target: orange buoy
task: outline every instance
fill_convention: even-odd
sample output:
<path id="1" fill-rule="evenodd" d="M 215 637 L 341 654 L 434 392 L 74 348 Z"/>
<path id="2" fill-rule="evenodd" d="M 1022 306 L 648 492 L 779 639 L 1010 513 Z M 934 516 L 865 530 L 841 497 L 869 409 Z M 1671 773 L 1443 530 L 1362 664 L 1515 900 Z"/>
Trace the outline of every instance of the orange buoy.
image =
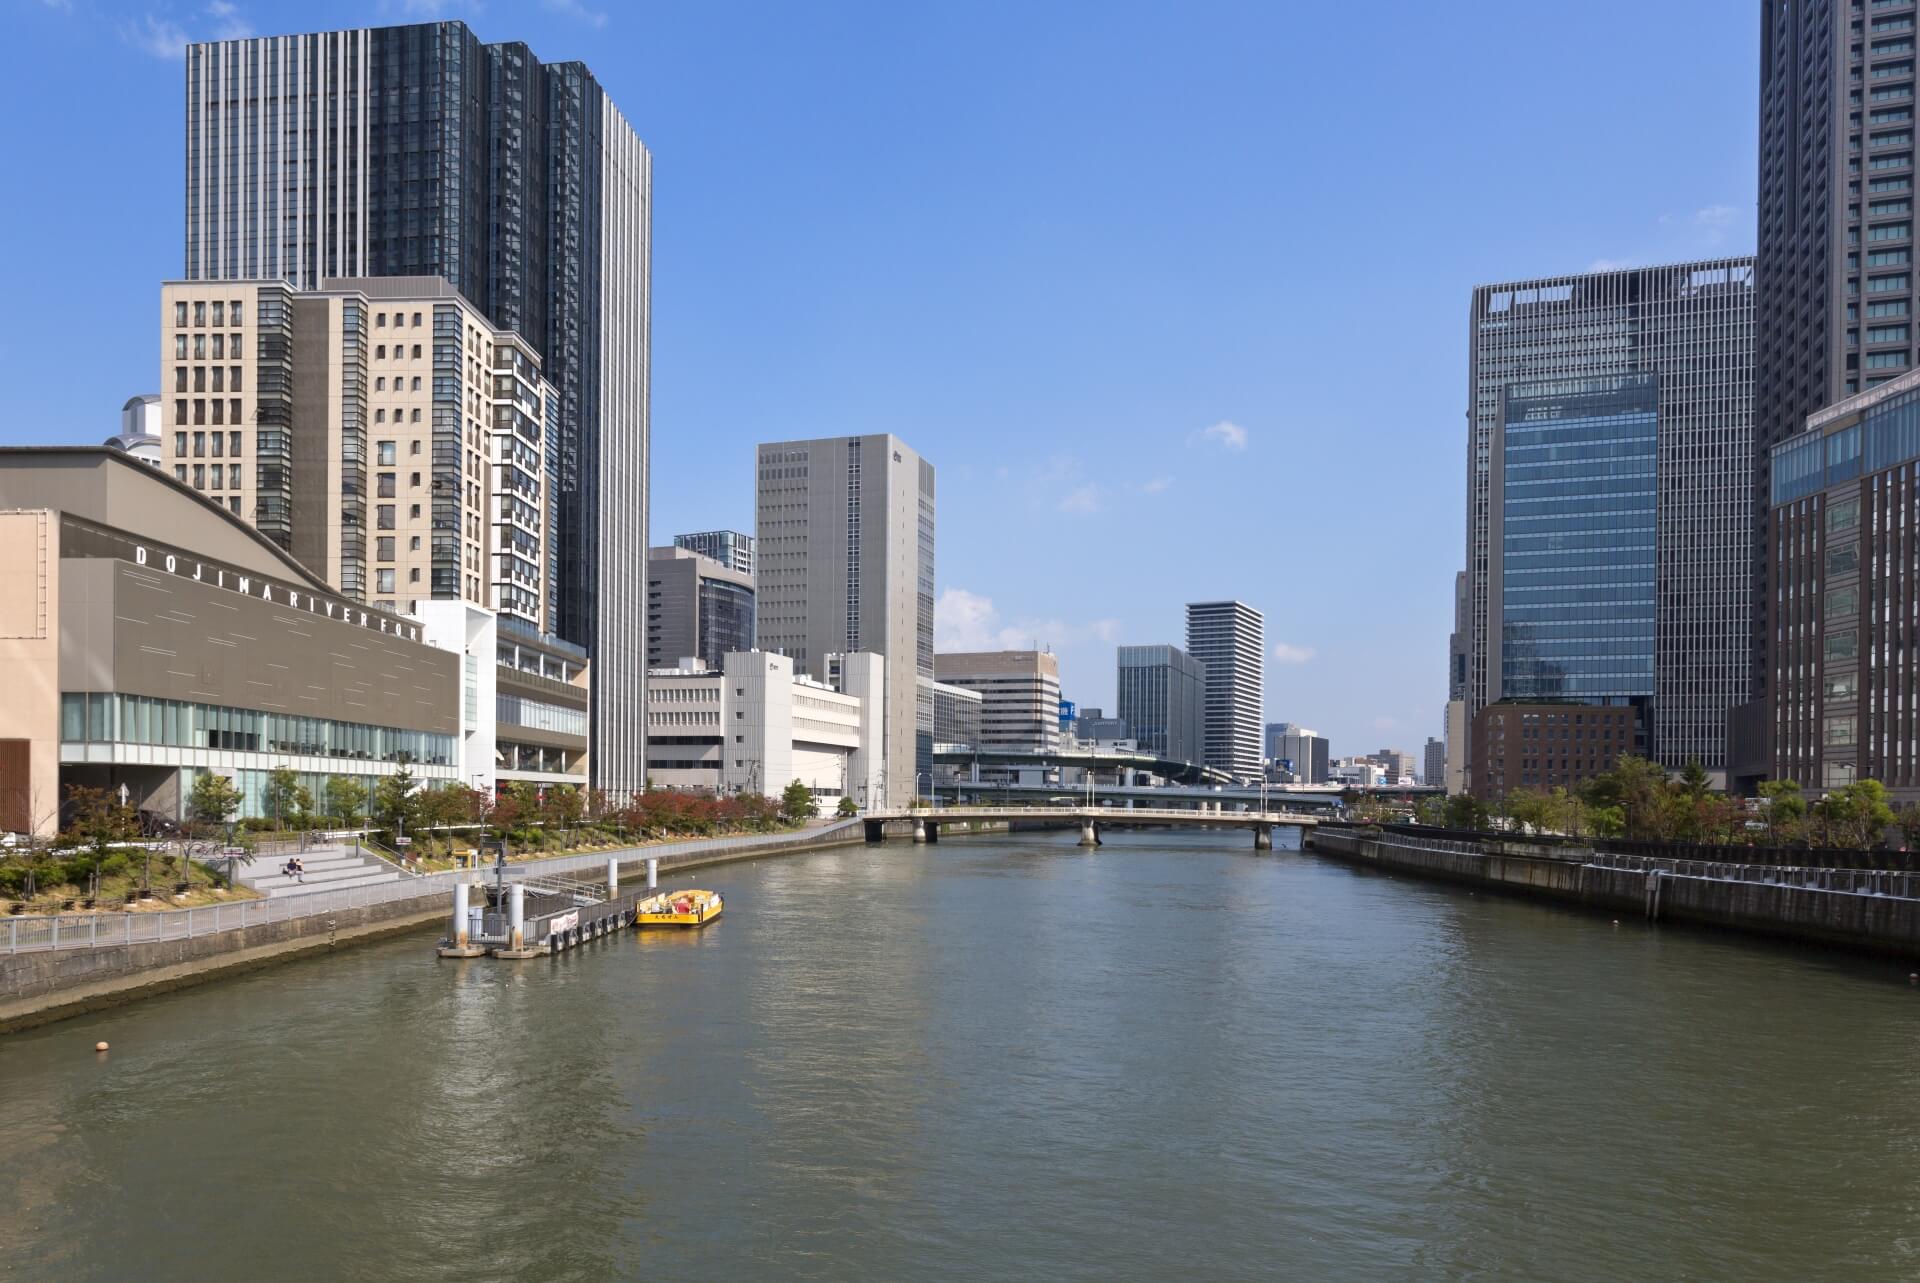
<path id="1" fill-rule="evenodd" d="M 110 1049 L 107 1041 L 100 1041 L 96 1043 L 94 1050 L 97 1052 L 106 1052 Z"/>

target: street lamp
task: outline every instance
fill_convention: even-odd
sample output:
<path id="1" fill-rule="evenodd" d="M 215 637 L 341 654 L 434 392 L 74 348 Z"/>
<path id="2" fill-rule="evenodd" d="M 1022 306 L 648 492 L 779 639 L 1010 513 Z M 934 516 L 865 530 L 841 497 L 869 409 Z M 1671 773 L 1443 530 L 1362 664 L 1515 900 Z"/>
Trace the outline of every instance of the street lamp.
<path id="1" fill-rule="evenodd" d="M 928 781 L 929 808 L 931 809 L 931 771 L 927 772 L 917 772 L 914 779 L 915 795 L 916 802 L 922 796 L 919 789 L 919 782 L 924 776 Z"/>

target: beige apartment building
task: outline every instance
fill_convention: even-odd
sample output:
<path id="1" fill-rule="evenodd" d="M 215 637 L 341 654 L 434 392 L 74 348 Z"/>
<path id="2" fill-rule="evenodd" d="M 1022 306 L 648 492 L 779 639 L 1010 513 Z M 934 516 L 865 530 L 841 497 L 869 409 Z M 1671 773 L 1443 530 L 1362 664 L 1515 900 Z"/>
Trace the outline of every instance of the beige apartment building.
<path id="1" fill-rule="evenodd" d="M 978 740 L 979 748 L 1041 753 L 1059 750 L 1060 683 L 1057 656 L 1045 651 L 943 652 L 935 655 L 935 676 L 939 682 L 979 692 L 982 699 Z"/>
<path id="2" fill-rule="evenodd" d="M 231 511 L 348 597 L 404 616 L 426 600 L 458 600 L 485 607 L 546 633 L 552 629 L 546 427 L 556 399 L 531 345 L 513 332 L 498 330 L 462 295 L 437 277 L 331 279 L 318 291 L 297 291 L 283 281 L 165 282 L 161 291 L 163 466 L 178 480 Z"/>

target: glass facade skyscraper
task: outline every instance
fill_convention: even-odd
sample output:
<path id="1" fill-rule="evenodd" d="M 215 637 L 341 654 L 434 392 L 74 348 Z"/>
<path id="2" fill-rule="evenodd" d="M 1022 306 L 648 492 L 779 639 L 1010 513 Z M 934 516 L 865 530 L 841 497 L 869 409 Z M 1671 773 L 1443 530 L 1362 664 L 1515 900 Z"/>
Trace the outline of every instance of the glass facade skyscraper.
<path id="1" fill-rule="evenodd" d="M 1651 698 L 1655 680 L 1658 379 L 1651 374 L 1512 385 L 1508 390 L 1502 428 L 1501 577 L 1502 697 L 1525 700 Z"/>
<path id="2" fill-rule="evenodd" d="M 650 326 L 651 157 L 584 64 L 542 64 L 522 43 L 484 44 L 460 21 L 190 44 L 185 58 L 185 277 L 191 281 L 281 278 L 306 291 L 345 277 L 430 276 L 443 278 L 492 320 L 535 345 L 557 401 L 548 418 L 550 613 L 559 636 L 590 649 L 594 669 L 590 759 L 594 784 L 619 794 L 643 787 Z"/>
<path id="3" fill-rule="evenodd" d="M 1545 634 L 1546 619 L 1528 614 L 1511 640 L 1522 652 L 1508 660 L 1506 574 L 1539 579 L 1545 596 L 1554 574 L 1532 575 L 1535 565 L 1578 571 L 1579 546 L 1526 546 L 1512 563 L 1504 533 L 1509 502 L 1521 522 L 1599 518 L 1601 503 L 1642 503 L 1646 486 L 1645 397 L 1654 397 L 1652 460 L 1653 645 L 1650 744 L 1662 763 L 1677 768 L 1694 758 L 1713 771 L 1725 765 L 1729 711 L 1751 698 L 1754 261 L 1732 258 L 1487 285 L 1474 290 L 1470 315 L 1466 576 L 1460 641 L 1465 643 L 1462 732 L 1486 705 L 1522 693 L 1504 686 L 1511 673 L 1530 692 L 1559 680 L 1578 683 L 1580 665 L 1624 661 L 1621 637 L 1574 640 L 1581 619 L 1621 629 L 1619 585 L 1591 584 L 1589 600 L 1558 605 L 1605 607 L 1605 613 L 1570 613 Z M 1585 434 L 1579 400 L 1588 395 L 1626 398 L 1616 434 L 1546 445 L 1553 433 Z M 1561 428 L 1537 431 L 1507 416 L 1546 413 L 1535 396 L 1512 397 L 1517 384 L 1568 397 L 1588 382 L 1631 378 L 1649 381 L 1591 388 L 1566 401 Z M 1618 466 L 1635 497 L 1592 490 Z M 1608 536 L 1594 528 L 1577 536 L 1593 553 Z M 1528 507 L 1527 494 L 1553 496 L 1563 507 Z M 1515 472 L 1508 478 L 1507 430 L 1516 432 Z M 1574 663 L 1562 680 L 1551 671 L 1559 663 Z M 1526 650 L 1553 642 L 1541 655 Z"/>
<path id="4" fill-rule="evenodd" d="M 1121 645 L 1117 651 L 1117 713 L 1140 749 L 1168 759 L 1196 763 L 1205 760 L 1206 667 L 1181 649 L 1170 645 Z"/>

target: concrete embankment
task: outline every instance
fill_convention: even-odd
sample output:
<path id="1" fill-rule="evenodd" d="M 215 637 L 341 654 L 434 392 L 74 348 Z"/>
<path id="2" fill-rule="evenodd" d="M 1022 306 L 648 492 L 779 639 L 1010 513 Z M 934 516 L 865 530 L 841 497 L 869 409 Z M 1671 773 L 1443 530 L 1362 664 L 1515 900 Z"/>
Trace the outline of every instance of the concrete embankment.
<path id="1" fill-rule="evenodd" d="M 1735 876 L 1700 876 L 1654 868 L 1600 867 L 1592 852 L 1556 847 L 1553 855 L 1525 852 L 1512 843 L 1435 843 L 1369 830 L 1320 828 L 1308 840 L 1311 851 L 1346 862 L 1475 887 L 1575 904 L 1612 915 L 1714 926 L 1908 959 L 1920 959 L 1920 899 L 1857 889 L 1869 875 L 1838 871 L 1831 886 L 1795 884 L 1822 880 L 1820 871 L 1771 870 L 1755 873 L 1755 881 Z"/>
<path id="2" fill-rule="evenodd" d="M 0 1032 L 22 1029 L 242 972 L 445 923 L 450 911 L 450 893 L 438 888 L 427 895 L 188 937 L 85 948 L 36 950 L 0 955 Z M 606 852 L 620 859 L 623 879 L 643 875 L 649 855 L 659 859 L 661 873 L 674 873 L 722 864 L 862 844 L 865 836 L 857 824 L 833 832 L 797 834 L 760 845 L 662 855 L 643 847 Z"/>

